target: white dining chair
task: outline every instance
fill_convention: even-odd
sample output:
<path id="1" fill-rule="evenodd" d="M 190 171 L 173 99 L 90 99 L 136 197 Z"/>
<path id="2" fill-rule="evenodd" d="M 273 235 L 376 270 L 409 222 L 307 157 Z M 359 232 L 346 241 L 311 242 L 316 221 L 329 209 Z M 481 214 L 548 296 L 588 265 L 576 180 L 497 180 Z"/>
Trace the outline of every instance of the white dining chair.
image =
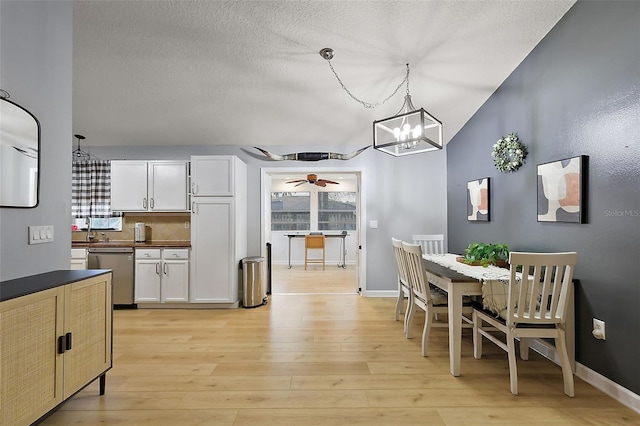
<path id="1" fill-rule="evenodd" d="M 412 237 L 413 243 L 421 246 L 423 254 L 444 254 L 444 234 L 413 234 Z"/>
<path id="2" fill-rule="evenodd" d="M 402 242 L 402 247 L 404 251 L 406 258 L 408 270 L 408 276 L 413 295 L 413 302 L 408 309 L 408 315 L 406 323 L 407 338 L 411 338 L 411 327 L 415 313 L 415 308 L 419 308 L 425 311 L 425 319 L 422 336 L 422 355 L 427 357 L 428 349 L 428 340 L 431 327 L 448 327 L 448 323 L 444 322 L 435 322 L 435 314 L 447 314 L 448 310 L 448 299 L 446 293 L 437 289 L 431 287 L 428 282 L 422 256 L 422 250 L 420 245 Z M 471 327 L 470 320 L 473 310 L 468 297 L 464 302 L 463 309 L 463 313 L 468 315 L 466 326 Z"/>
<path id="3" fill-rule="evenodd" d="M 421 246 L 423 254 L 444 254 L 444 234 L 413 234 L 412 237 L 413 243 Z M 440 319 L 439 314 L 436 314 L 436 319 L 439 320 Z M 436 286 L 431 285 L 433 289 Z"/>
<path id="4" fill-rule="evenodd" d="M 404 311 L 404 333 L 407 334 L 407 320 L 409 308 L 413 302 L 413 295 L 409 281 L 408 275 L 406 258 L 402 246 L 402 240 L 398 239 L 392 237 L 392 243 L 397 270 L 398 290 L 398 294 L 395 311 L 395 320 L 398 321 L 401 313 Z M 407 298 L 407 306 L 405 311 L 404 307 L 404 302 Z"/>
<path id="5" fill-rule="evenodd" d="M 474 357 L 480 359 L 482 355 L 482 340 L 483 336 L 508 353 L 511 393 L 517 396 L 518 392 L 515 339 L 520 338 L 520 355 L 523 360 L 528 359 L 528 340 L 532 338 L 555 338 L 555 347 L 560 360 L 564 383 L 564 394 L 574 397 L 574 382 L 570 359 L 568 355 L 565 331 L 569 299 L 568 295 L 572 284 L 574 267 L 577 261 L 577 252 L 553 253 L 537 253 L 511 252 L 509 257 L 510 269 L 510 276 L 508 284 L 507 309 L 497 314 L 475 305 L 473 313 L 474 329 L 473 333 L 474 347 Z M 506 335 L 506 344 L 492 333 L 496 330 Z M 490 328 L 483 326 L 486 322 Z"/>

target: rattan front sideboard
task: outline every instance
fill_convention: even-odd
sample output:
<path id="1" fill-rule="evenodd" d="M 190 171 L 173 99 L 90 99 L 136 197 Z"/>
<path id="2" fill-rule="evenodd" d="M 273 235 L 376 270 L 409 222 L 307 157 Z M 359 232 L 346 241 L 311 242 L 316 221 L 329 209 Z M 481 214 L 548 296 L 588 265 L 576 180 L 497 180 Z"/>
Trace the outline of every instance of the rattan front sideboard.
<path id="1" fill-rule="evenodd" d="M 57 271 L 0 283 L 0 380 L 0 425 L 5 426 L 29 425 L 39 420 L 94 380 L 100 379 L 100 395 L 104 395 L 106 372 L 112 367 L 112 329 L 111 272 L 103 270 L 87 271 Z"/>

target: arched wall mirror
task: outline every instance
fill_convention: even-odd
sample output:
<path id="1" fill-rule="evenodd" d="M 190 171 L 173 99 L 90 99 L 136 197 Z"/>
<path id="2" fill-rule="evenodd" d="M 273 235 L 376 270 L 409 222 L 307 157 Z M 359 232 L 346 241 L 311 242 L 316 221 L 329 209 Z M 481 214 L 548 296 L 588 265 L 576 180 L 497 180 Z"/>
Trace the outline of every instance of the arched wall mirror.
<path id="1" fill-rule="evenodd" d="M 0 207 L 32 208 L 37 206 L 39 199 L 39 175 L 40 125 L 37 119 L 29 111 L 5 98 L 0 98 Z"/>

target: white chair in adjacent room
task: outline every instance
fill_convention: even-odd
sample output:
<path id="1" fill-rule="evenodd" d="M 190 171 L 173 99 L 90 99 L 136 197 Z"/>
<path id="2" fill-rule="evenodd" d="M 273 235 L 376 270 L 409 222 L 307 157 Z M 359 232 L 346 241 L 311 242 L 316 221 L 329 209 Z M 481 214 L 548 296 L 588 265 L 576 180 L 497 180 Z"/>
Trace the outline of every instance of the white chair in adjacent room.
<path id="1" fill-rule="evenodd" d="M 577 261 L 577 252 L 555 253 L 533 253 L 511 252 L 509 257 L 510 269 L 510 277 L 508 285 L 507 309 L 497 315 L 478 306 L 474 307 L 473 315 L 474 327 L 473 337 L 474 341 L 474 357 L 480 360 L 482 353 L 482 335 L 508 353 L 511 393 L 517 396 L 518 392 L 515 344 L 515 339 L 520 338 L 521 359 L 528 359 L 528 338 L 555 338 L 555 346 L 561 365 L 564 382 L 564 394 L 574 397 L 574 382 L 571 364 L 567 349 L 565 330 L 574 267 Z M 506 337 L 506 343 L 491 333 L 496 330 L 502 332 Z M 528 271 L 527 280 L 518 271 Z M 486 322 L 491 329 L 482 326 Z"/>
<path id="2" fill-rule="evenodd" d="M 444 234 L 413 234 L 412 237 L 413 243 L 421 246 L 423 254 L 444 254 Z"/>
<path id="3" fill-rule="evenodd" d="M 396 265 L 398 284 L 398 295 L 395 312 L 395 320 L 398 321 L 400 314 L 403 310 L 404 304 L 404 300 L 407 299 L 407 306 L 405 311 L 404 309 L 404 333 L 407 334 L 407 323 L 408 313 L 413 301 L 413 295 L 409 281 L 406 261 L 404 252 L 402 246 L 402 240 L 394 238 L 392 238 L 392 243 Z"/>
<path id="4" fill-rule="evenodd" d="M 402 242 L 402 246 L 404 251 L 407 262 L 409 282 L 410 282 L 413 294 L 413 301 L 412 305 L 408 310 L 408 317 L 406 322 L 407 338 L 411 338 L 411 324 L 417 307 L 425 311 L 425 319 L 422 336 L 422 355 L 427 357 L 428 347 L 428 340 L 431 327 L 448 327 L 447 322 L 434 322 L 436 314 L 447 314 L 448 310 L 448 305 L 447 294 L 431 287 L 428 282 L 423 262 L 422 251 L 420 245 Z M 462 313 L 471 316 L 473 309 L 470 304 L 470 300 L 466 300 Z M 470 318 L 465 318 L 465 322 L 470 323 Z"/>

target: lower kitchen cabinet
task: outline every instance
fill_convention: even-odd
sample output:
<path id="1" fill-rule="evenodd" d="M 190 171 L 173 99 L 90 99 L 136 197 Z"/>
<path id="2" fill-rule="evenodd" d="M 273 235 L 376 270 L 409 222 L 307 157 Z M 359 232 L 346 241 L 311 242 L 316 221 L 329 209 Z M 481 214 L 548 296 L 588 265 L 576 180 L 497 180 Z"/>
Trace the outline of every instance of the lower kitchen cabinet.
<path id="1" fill-rule="evenodd" d="M 44 282 L 43 288 L 47 289 L 0 302 L 0 395 L 0 425 L 30 425 L 97 378 L 101 379 L 101 394 L 103 394 L 105 373 L 112 366 L 112 324 L 111 273 L 105 272 L 97 274 L 93 271 L 84 275 L 92 277 L 49 289 L 50 283 Z M 42 274 L 35 279 L 47 281 L 47 274 Z M 86 271 L 55 271 L 63 273 Z"/>
<path id="2" fill-rule="evenodd" d="M 136 249 L 135 256 L 135 303 L 180 303 L 189 301 L 189 249 L 170 249 Z"/>
<path id="3" fill-rule="evenodd" d="M 83 248 L 71 248 L 71 253 L 70 270 L 78 270 L 87 269 L 88 262 L 88 258 L 87 249 Z"/>

